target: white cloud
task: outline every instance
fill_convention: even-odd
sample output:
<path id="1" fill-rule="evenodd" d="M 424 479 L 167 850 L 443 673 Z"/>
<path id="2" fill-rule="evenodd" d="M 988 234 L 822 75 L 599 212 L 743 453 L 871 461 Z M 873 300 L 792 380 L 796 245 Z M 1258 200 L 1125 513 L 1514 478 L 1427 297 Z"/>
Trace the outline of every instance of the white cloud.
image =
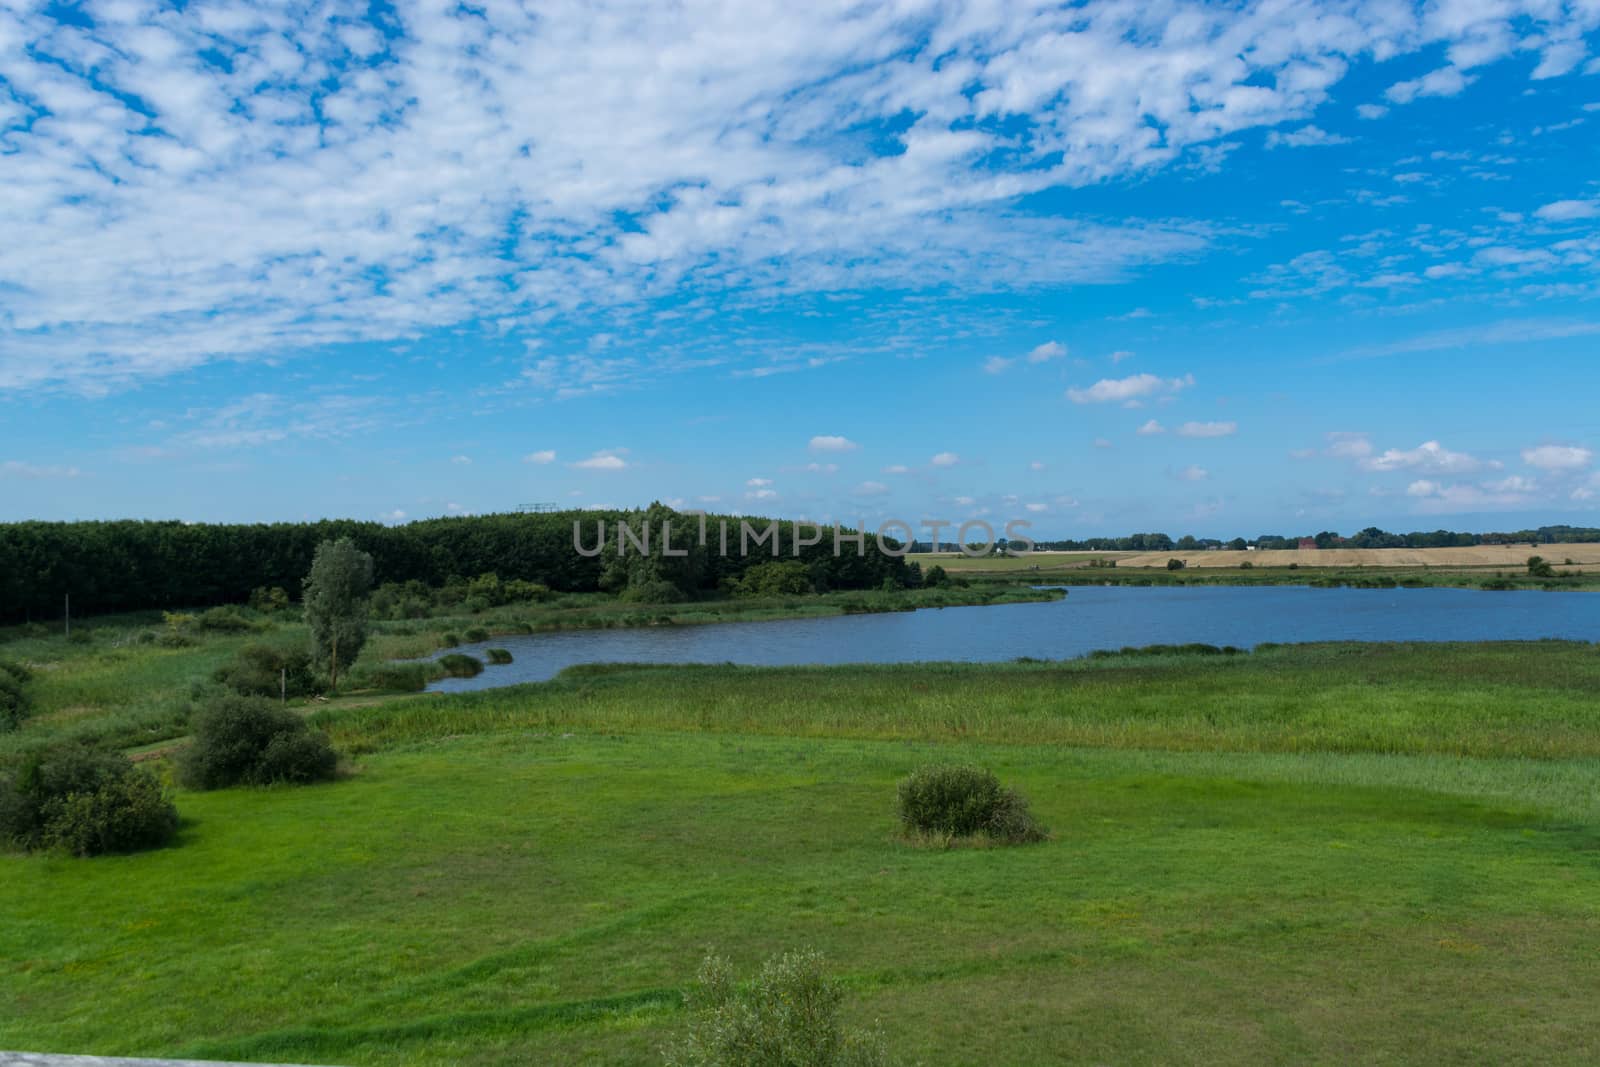
<path id="1" fill-rule="evenodd" d="M 1187 375 L 1183 378 L 1164 379 L 1149 373 L 1142 373 L 1121 379 L 1102 379 L 1087 389 L 1071 388 L 1067 390 L 1068 398 L 1079 404 L 1134 401 L 1144 397 L 1166 393 L 1174 393 L 1194 384 L 1193 374 Z"/>
<path id="2" fill-rule="evenodd" d="M 775 490 L 768 488 L 760 488 L 744 494 L 746 500 L 766 501 L 778 499 L 779 495 Z"/>
<path id="3" fill-rule="evenodd" d="M 38 465 L 21 461 L 9 460 L 0 463 L 0 478 L 11 478 L 33 480 L 62 479 L 72 479 L 80 476 L 81 472 L 76 466 Z"/>
<path id="4" fill-rule="evenodd" d="M 1037 345 L 1027 355 L 1027 361 L 1032 364 L 1038 364 L 1065 357 L 1068 351 L 1066 346 L 1053 340 Z"/>
<path id="5" fill-rule="evenodd" d="M 471 465 L 472 459 L 465 455 L 454 455 L 450 462 L 455 465 Z"/>
<path id="6" fill-rule="evenodd" d="M 1136 4 L 852 5 L 612 1 L 603 5 L 369 5 L 341 0 L 316 8 L 211 0 L 202 4 L 94 4 L 93 19 L 55 18 L 49 4 L 0 5 L 6 198 L 0 199 L 1 389 L 54 385 L 95 392 L 223 359 L 295 352 L 348 341 L 411 338 L 477 321 L 510 335 L 578 317 L 582 352 L 532 357 L 523 380 L 562 396 L 606 390 L 673 357 L 629 350 L 621 320 L 656 296 L 734 289 L 771 308 L 797 294 L 884 288 L 1063 285 L 1107 281 L 1208 247 L 1211 224 L 1057 218 L 1014 209 L 1027 193 L 1084 187 L 1221 158 L 1240 132 L 1306 122 L 1356 62 L 1447 49 L 1452 66 L 1390 89 L 1392 99 L 1458 92 L 1472 67 L 1538 41 L 1540 78 L 1568 68 L 1594 18 L 1583 5 L 1507 0 L 1463 16 L 1453 5 L 1218 5 L 1180 0 L 1158 11 Z M 733 370 L 754 377 L 823 365 L 804 359 Z"/>
<path id="7" fill-rule="evenodd" d="M 1537 492 L 1538 487 L 1536 482 L 1518 475 L 1512 475 L 1500 480 L 1484 483 L 1483 487 L 1487 490 L 1494 493 L 1519 493 L 1524 494 Z"/>
<path id="8" fill-rule="evenodd" d="M 1046 464 L 1042 461 L 1035 460 L 1035 461 L 1030 462 L 1029 467 L 1030 471 L 1039 472 L 1046 470 Z"/>
<path id="9" fill-rule="evenodd" d="M 1110 449 L 1114 448 L 1113 442 L 1106 438 L 1102 437 L 1097 437 L 1092 443 L 1094 448 L 1099 449 Z"/>
<path id="10" fill-rule="evenodd" d="M 1358 432 L 1337 431 L 1326 434 L 1328 445 L 1326 451 L 1328 455 L 1336 458 L 1363 459 L 1371 455 L 1374 448 L 1367 434 Z"/>
<path id="11" fill-rule="evenodd" d="M 1136 433 L 1140 435 L 1148 436 L 1164 434 L 1166 431 L 1165 427 L 1157 420 L 1152 418 L 1144 423 L 1137 429 Z"/>
<path id="12" fill-rule="evenodd" d="M 843 453 L 856 450 L 859 446 L 854 442 L 843 436 L 818 435 L 810 438 L 809 449 L 814 452 L 831 453 Z"/>
<path id="13" fill-rule="evenodd" d="M 767 487 L 773 485 L 772 479 L 760 477 L 753 477 L 747 480 L 746 485 L 753 488 Z"/>
<path id="14" fill-rule="evenodd" d="M 807 472 L 828 474 L 837 473 L 840 468 L 837 464 L 831 463 L 822 464 L 824 463 L 810 462 L 804 468 Z"/>
<path id="15" fill-rule="evenodd" d="M 876 481 L 865 481 L 856 486 L 853 491 L 855 495 L 863 497 L 875 497 L 889 494 L 890 488 L 886 484 Z"/>
<path id="16" fill-rule="evenodd" d="M 585 470 L 602 471 L 618 471 L 626 469 L 628 465 L 618 450 L 611 450 L 597 452 L 587 458 L 570 464 L 574 468 Z"/>
<path id="17" fill-rule="evenodd" d="M 1178 472 L 1177 478 L 1187 481 L 1201 481 L 1209 478 L 1209 472 L 1205 469 L 1199 466 L 1191 465 Z"/>
<path id="18" fill-rule="evenodd" d="M 1297 147 L 1336 145 L 1349 143 L 1350 138 L 1341 135 L 1329 133 L 1314 125 L 1307 125 L 1298 129 L 1285 132 L 1274 130 L 1268 132 L 1264 143 L 1268 149 L 1282 146 Z"/>
<path id="19" fill-rule="evenodd" d="M 1048 504 L 1031 502 L 1024 505 L 1026 511 L 1033 513 L 1042 513 L 1049 510 Z"/>
<path id="20" fill-rule="evenodd" d="M 907 466 L 897 464 L 884 467 L 882 473 L 892 475 L 901 475 L 910 473 L 911 469 Z"/>
<path id="21" fill-rule="evenodd" d="M 1191 421 L 1178 426 L 1177 435 L 1194 438 L 1211 438 L 1231 436 L 1237 433 L 1237 423 L 1232 421 L 1200 422 Z"/>
<path id="22" fill-rule="evenodd" d="M 1580 470 L 1589 466 L 1594 457 L 1594 452 L 1586 447 L 1551 444 L 1525 449 L 1520 453 L 1524 463 L 1531 467 L 1554 472 Z"/>
<path id="23" fill-rule="evenodd" d="M 1458 67 L 1446 66 L 1417 79 L 1396 83 L 1387 90 L 1386 95 L 1392 103 L 1407 104 L 1420 97 L 1450 97 L 1461 93 L 1474 79 L 1463 74 Z"/>
<path id="24" fill-rule="evenodd" d="M 557 457 L 556 451 L 552 450 L 541 450 L 530 453 L 523 457 L 523 462 L 538 465 L 546 465 L 553 462 Z"/>
<path id="25" fill-rule="evenodd" d="M 1589 219 L 1600 216 L 1600 200 L 1569 200 L 1555 201 L 1541 207 L 1534 214 L 1542 220 L 1558 222 Z"/>
<path id="26" fill-rule="evenodd" d="M 1374 104 L 1362 104 L 1357 106 L 1356 111 L 1359 117 L 1364 120 L 1377 120 L 1388 114 L 1390 108 Z"/>
<path id="27" fill-rule="evenodd" d="M 1444 473 L 1470 473 L 1480 469 L 1485 465 L 1481 461 L 1465 453 L 1453 452 L 1445 448 L 1437 441 L 1427 441 L 1415 449 L 1409 450 L 1390 449 L 1377 456 L 1363 459 L 1360 466 L 1370 471 L 1385 472 L 1404 470 Z"/>
<path id="28" fill-rule="evenodd" d="M 1113 352 L 1110 357 L 1111 361 L 1114 365 L 1119 364 L 1127 359 L 1133 358 L 1136 353 L 1126 350 L 1119 350 Z"/>
<path id="29" fill-rule="evenodd" d="M 931 457 L 930 462 L 932 466 L 940 468 L 947 468 L 957 466 L 960 462 L 960 458 L 955 452 L 942 452 Z"/>
<path id="30" fill-rule="evenodd" d="M 1407 488 L 1407 495 L 1420 498 L 1436 496 L 1441 490 L 1440 483 L 1428 480 L 1418 480 L 1411 483 Z"/>
<path id="31" fill-rule="evenodd" d="M 1014 363 L 1013 359 L 997 356 L 992 356 L 987 359 L 983 365 L 984 371 L 989 374 L 998 374 L 1002 373 L 1006 370 Z"/>

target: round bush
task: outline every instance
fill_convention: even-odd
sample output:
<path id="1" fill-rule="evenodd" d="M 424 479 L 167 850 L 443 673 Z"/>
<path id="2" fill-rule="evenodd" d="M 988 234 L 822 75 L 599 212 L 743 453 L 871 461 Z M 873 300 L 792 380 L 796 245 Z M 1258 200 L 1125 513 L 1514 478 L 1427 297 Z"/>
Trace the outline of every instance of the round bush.
<path id="1" fill-rule="evenodd" d="M 16 729 L 31 711 L 31 703 L 20 681 L 12 674 L 4 670 L 0 670 L 0 732 Z"/>
<path id="2" fill-rule="evenodd" d="M 490 632 L 486 629 L 482 627 L 472 627 L 465 631 L 466 640 L 470 642 L 481 642 L 487 640 L 490 636 Z"/>
<path id="3" fill-rule="evenodd" d="M 501 648 L 491 648 L 486 650 L 485 654 L 489 663 L 495 665 L 502 665 L 509 664 L 514 661 L 512 655 L 508 650 Z"/>
<path id="4" fill-rule="evenodd" d="M 908 832 L 960 838 L 984 836 L 1007 843 L 1021 843 L 1043 840 L 1047 835 L 1032 817 L 1025 799 L 1014 791 L 1003 787 L 993 773 L 979 766 L 933 765 L 920 768 L 900 784 L 898 791 L 901 822 Z"/>
<path id="5" fill-rule="evenodd" d="M 338 759 L 324 734 L 311 730 L 301 717 L 262 698 L 227 695 L 215 701 L 199 714 L 194 724 L 194 741 L 179 760 L 180 781 L 194 789 L 210 790 L 238 784 L 265 785 L 281 782 L 309 782 L 333 777 Z"/>
<path id="6" fill-rule="evenodd" d="M 461 653 L 451 653 L 439 658 L 437 662 L 446 672 L 449 676 L 466 678 L 473 677 L 481 673 L 484 668 L 483 663 L 475 657 Z"/>
<path id="7" fill-rule="evenodd" d="M 312 671 L 310 652 L 298 647 L 278 647 L 262 644 L 252 644 L 244 647 L 231 662 L 217 669 L 214 679 L 241 694 L 277 698 L 282 693 L 290 697 L 305 697 L 316 690 L 316 681 Z"/>
<path id="8" fill-rule="evenodd" d="M 59 849 L 81 856 L 130 851 L 160 846 L 170 840 L 177 828 L 178 813 L 157 778 L 119 754 L 100 752 L 82 746 L 73 746 L 34 756 L 16 773 L 0 776 L 0 837 L 26 849 Z"/>

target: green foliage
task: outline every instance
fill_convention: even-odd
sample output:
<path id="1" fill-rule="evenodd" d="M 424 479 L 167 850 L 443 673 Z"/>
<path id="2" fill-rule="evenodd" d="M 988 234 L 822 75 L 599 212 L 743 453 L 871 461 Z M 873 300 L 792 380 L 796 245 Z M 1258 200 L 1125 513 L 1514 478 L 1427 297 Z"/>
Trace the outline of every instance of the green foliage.
<path id="1" fill-rule="evenodd" d="M 331 680 L 336 686 L 339 670 L 353 664 L 366 641 L 368 622 L 368 602 L 373 572 L 373 557 L 359 549 L 350 538 L 319 544 L 309 573 L 305 580 L 303 596 L 306 618 L 311 630 L 313 653 L 318 663 L 328 663 Z"/>
<path id="2" fill-rule="evenodd" d="M 304 783 L 334 777 L 338 759 L 325 735 L 311 730 L 300 716 L 266 699 L 229 695 L 216 700 L 200 712 L 194 724 L 194 741 L 179 758 L 180 781 L 192 788 L 206 790 L 238 785 L 267 785 L 280 782 Z"/>
<path id="3" fill-rule="evenodd" d="M 1250 561 L 1244 561 L 1240 563 L 1240 569 L 1244 570 L 1253 569 L 1255 565 Z"/>
<path id="4" fill-rule="evenodd" d="M 484 668 L 483 663 L 475 657 L 462 653 L 450 653 L 439 658 L 436 662 L 449 676 L 467 678 L 473 677 L 481 673 Z"/>
<path id="5" fill-rule="evenodd" d="M 727 960 L 708 956 L 701 965 L 697 983 L 684 999 L 690 1018 L 685 1034 L 662 1050 L 666 1067 L 884 1067 L 891 1062 L 879 1033 L 846 1027 L 840 1017 L 842 986 L 824 973 L 822 956 L 812 950 L 774 956 L 763 964 L 753 983 L 739 985 Z"/>
<path id="6" fill-rule="evenodd" d="M 154 775 L 121 756 L 74 744 L 31 756 L 14 772 L 0 775 L 0 837 L 26 850 L 61 849 L 79 857 L 157 847 L 170 840 L 178 824 L 177 810 Z"/>
<path id="7" fill-rule="evenodd" d="M 1550 578 L 1555 577 L 1555 572 L 1550 562 L 1537 555 L 1528 557 L 1527 564 L 1527 572 L 1531 577 L 1542 578 Z"/>
<path id="8" fill-rule="evenodd" d="M 465 637 L 468 642 L 481 642 L 486 640 L 490 637 L 490 633 L 486 628 L 480 627 L 472 627 L 465 630 Z"/>
<path id="9" fill-rule="evenodd" d="M 513 663 L 513 656 L 508 650 L 501 648 L 491 648 L 486 650 L 485 654 L 489 663 L 493 665 L 503 665 Z"/>
<path id="10" fill-rule="evenodd" d="M 807 564 L 798 560 L 764 562 L 748 567 L 740 578 L 730 582 L 730 589 L 736 596 L 766 598 L 811 594 L 815 591 Z"/>
<path id="11" fill-rule="evenodd" d="M 192 624 L 199 630 L 222 633 L 240 633 L 257 629 L 257 624 L 245 615 L 238 606 L 226 605 L 207 610 L 199 615 Z"/>
<path id="12" fill-rule="evenodd" d="M 290 597 L 282 586 L 259 586 L 252 590 L 247 603 L 251 609 L 263 613 L 271 613 L 285 611 L 290 607 Z"/>
<path id="13" fill-rule="evenodd" d="M 922 578 L 922 585 L 926 588 L 934 588 L 946 584 L 949 580 L 949 575 L 943 566 L 936 564 L 929 568 Z"/>
<path id="14" fill-rule="evenodd" d="M 985 837 L 998 842 L 1015 844 L 1042 841 L 1048 836 L 1032 817 L 1025 799 L 1015 791 L 1002 787 L 993 773 L 981 767 L 957 765 L 929 765 L 918 769 L 898 786 L 900 819 L 906 832 L 949 838 Z"/>
<path id="15" fill-rule="evenodd" d="M 1166 569 L 1170 571 L 1175 571 L 1185 569 L 1186 563 L 1183 559 L 1175 558 L 1169 558 L 1166 565 Z"/>
<path id="16" fill-rule="evenodd" d="M 22 681 L 13 673 L 8 665 L 0 665 L 0 733 L 17 728 L 26 717 L 32 712 L 32 703 Z"/>
<path id="17" fill-rule="evenodd" d="M 22 664 L 7 660 L 0 660 L 0 674 L 6 674 L 19 683 L 26 683 L 33 678 L 33 672 Z"/>
<path id="18" fill-rule="evenodd" d="M 664 580 L 648 580 L 633 584 L 628 584 L 620 590 L 620 599 L 628 602 L 650 604 L 668 604 L 681 602 L 690 598 L 682 588 L 672 582 Z"/>
<path id="19" fill-rule="evenodd" d="M 1103 659 L 1123 657 L 1165 655 L 1191 655 L 1210 656 L 1248 654 L 1247 651 L 1234 646 L 1218 646 L 1202 643 L 1188 643 L 1179 645 L 1167 644 L 1154 644 L 1146 646 L 1126 646 L 1118 650 L 1094 650 L 1087 654 L 1089 659 Z"/>
<path id="20" fill-rule="evenodd" d="M 240 694 L 276 698 L 280 696 L 280 687 L 286 690 L 282 695 L 296 698 L 309 695 L 316 690 L 316 681 L 312 672 L 310 652 L 302 648 L 252 643 L 241 649 L 233 660 L 218 668 L 213 675 L 213 679 Z"/>
<path id="21" fill-rule="evenodd" d="M 353 684 L 358 688 L 367 688 L 405 692 L 422 692 L 433 678 L 438 667 L 430 662 L 411 662 L 407 663 L 389 663 L 367 666 L 358 666 L 352 673 Z"/>

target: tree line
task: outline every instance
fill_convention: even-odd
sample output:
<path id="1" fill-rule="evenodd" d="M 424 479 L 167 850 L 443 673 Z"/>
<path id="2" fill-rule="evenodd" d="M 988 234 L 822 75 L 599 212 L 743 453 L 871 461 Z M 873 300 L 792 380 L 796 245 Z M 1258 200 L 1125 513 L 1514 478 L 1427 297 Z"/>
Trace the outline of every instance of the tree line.
<path id="1" fill-rule="evenodd" d="M 1176 540 L 1163 533 L 1143 533 L 1120 537 L 1091 538 L 1078 540 L 1035 541 L 1039 549 L 1062 551 L 1116 551 L 1153 552 L 1181 550 L 1227 549 L 1242 550 L 1252 546 L 1265 550 L 1297 549 L 1302 539 L 1312 541 L 1319 548 L 1421 548 L 1464 547 L 1488 544 L 1600 543 L 1600 528 L 1553 525 L 1510 532 L 1471 533 L 1442 530 L 1396 534 L 1372 526 L 1346 537 L 1333 530 L 1297 536 L 1262 534 L 1253 539 L 1237 537 L 1229 541 L 1187 535 Z"/>
<path id="2" fill-rule="evenodd" d="M 573 524 L 580 521 L 589 540 L 603 520 L 610 536 L 620 521 L 658 523 L 674 513 L 660 504 L 647 510 L 496 514 L 423 520 L 395 526 L 351 520 L 261 524 L 195 524 L 173 521 L 28 522 L 0 524 L 0 622 L 60 618 L 67 595 L 74 615 L 243 603 L 257 588 L 299 589 L 320 543 L 347 538 L 372 557 L 374 583 L 417 581 L 433 586 L 486 574 L 541 583 L 558 592 L 617 590 L 631 582 L 668 580 L 689 596 L 721 587 L 725 579 L 737 580 L 748 567 L 774 558 L 766 547 L 747 556 L 699 549 L 685 565 L 654 547 L 649 567 L 612 552 L 588 557 L 574 550 Z M 860 549 L 848 539 L 836 559 L 831 536 L 792 555 L 794 522 L 780 522 L 781 558 L 803 560 L 817 589 L 877 589 L 887 579 L 904 584 L 905 562 L 879 551 L 870 532 Z M 673 547 L 698 526 L 698 516 L 677 515 Z M 713 528 L 724 518 L 736 531 L 743 520 L 764 529 L 768 519 L 730 515 L 707 517 Z"/>

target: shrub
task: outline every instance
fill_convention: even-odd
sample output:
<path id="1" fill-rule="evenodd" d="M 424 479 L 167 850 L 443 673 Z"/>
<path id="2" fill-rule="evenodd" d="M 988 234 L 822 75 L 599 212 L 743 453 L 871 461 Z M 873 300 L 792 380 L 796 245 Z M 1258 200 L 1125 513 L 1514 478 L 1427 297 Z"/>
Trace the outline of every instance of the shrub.
<path id="1" fill-rule="evenodd" d="M 748 566 L 741 576 L 730 583 L 731 590 L 735 595 L 747 597 L 777 597 L 810 594 L 815 590 L 809 569 L 804 562 L 792 560 L 760 563 Z"/>
<path id="2" fill-rule="evenodd" d="M 987 837 L 1003 843 L 1023 843 L 1043 840 L 1048 835 L 1031 816 L 1025 799 L 1013 791 L 1002 787 L 993 773 L 983 768 L 957 765 L 933 765 L 920 768 L 900 784 L 898 791 L 901 822 L 908 832 L 955 838 Z"/>
<path id="3" fill-rule="evenodd" d="M 246 645 L 232 661 L 218 668 L 213 675 L 214 680 L 241 694 L 277 698 L 281 693 L 290 697 L 303 697 L 315 691 L 316 683 L 311 667 L 310 651 L 296 647 L 279 647 L 261 644 Z"/>
<path id="4" fill-rule="evenodd" d="M 1254 563 L 1250 561 L 1244 561 L 1239 564 L 1241 570 L 1246 569 L 1254 569 Z"/>
<path id="5" fill-rule="evenodd" d="M 1175 571 L 1185 569 L 1187 563 L 1183 560 L 1178 558 L 1169 558 L 1166 565 L 1166 569 L 1170 571 Z"/>
<path id="6" fill-rule="evenodd" d="M 1540 556 L 1535 555 L 1529 557 L 1527 561 L 1527 572 L 1531 577 L 1546 578 L 1554 577 L 1555 573 L 1551 564 Z"/>
<path id="7" fill-rule="evenodd" d="M 950 577 L 942 565 L 935 564 L 931 566 L 923 577 L 922 583 L 925 588 L 934 588 L 948 583 Z"/>
<path id="8" fill-rule="evenodd" d="M 247 632 L 256 628 L 255 624 L 243 614 L 239 607 L 229 605 L 212 608 L 200 614 L 193 624 L 198 628 L 205 631 L 229 633 Z"/>
<path id="9" fill-rule="evenodd" d="M 290 605 L 290 600 L 286 591 L 281 587 L 258 587 L 251 592 L 248 602 L 249 607 L 259 612 L 268 613 L 286 610 Z"/>
<path id="10" fill-rule="evenodd" d="M 728 962 L 712 955 L 702 963 L 697 982 L 684 999 L 690 1017 L 685 1035 L 662 1051 L 667 1067 L 879 1067 L 890 1063 L 879 1032 L 846 1028 L 838 1014 L 844 995 L 838 982 L 824 974 L 822 957 L 811 950 L 781 955 L 765 961 L 753 983 L 740 987 Z"/>
<path id="11" fill-rule="evenodd" d="M 214 701 L 199 714 L 194 724 L 194 741 L 179 759 L 179 776 L 186 786 L 204 790 L 222 788 L 236 784 L 266 785 L 278 782 L 305 782 L 333 777 L 338 759 L 323 733 L 312 731 L 301 717 L 262 698 L 228 695 Z"/>
<path id="12" fill-rule="evenodd" d="M 480 642 L 485 641 L 490 637 L 490 633 L 487 629 L 480 627 L 474 627 L 465 630 L 465 637 L 468 642 Z"/>
<path id="13" fill-rule="evenodd" d="M 440 634 L 438 639 L 440 647 L 445 648 L 454 647 L 462 643 L 461 638 L 456 634 L 452 632 L 444 632 Z"/>
<path id="14" fill-rule="evenodd" d="M 666 604 L 682 602 L 688 598 L 674 583 L 664 580 L 643 581 L 636 585 L 630 585 L 621 592 L 619 599 L 624 601 L 649 604 Z"/>
<path id="15" fill-rule="evenodd" d="M 436 661 L 446 672 L 449 676 L 467 678 L 473 677 L 481 673 L 483 669 L 483 663 L 475 657 L 461 653 L 452 653 L 441 657 Z"/>
<path id="16" fill-rule="evenodd" d="M 428 682 L 432 680 L 435 667 L 432 663 L 411 662 L 407 663 L 391 663 L 368 667 L 358 667 L 352 676 L 357 687 L 408 692 L 419 692 L 425 689 Z"/>
<path id="17" fill-rule="evenodd" d="M 31 712 L 31 701 L 21 681 L 7 669 L 0 669 L 0 732 L 16 729 Z"/>
<path id="18" fill-rule="evenodd" d="M 29 682 L 33 676 L 32 671 L 23 665 L 14 661 L 0 660 L 0 674 L 8 675 L 20 684 Z"/>
<path id="19" fill-rule="evenodd" d="M 514 661 L 512 655 L 508 650 L 501 648 L 491 648 L 486 650 L 486 656 L 489 663 L 493 665 L 502 665 L 509 664 Z"/>
<path id="20" fill-rule="evenodd" d="M 156 777 L 120 755 L 96 751 L 80 744 L 32 756 L 18 772 L 0 777 L 0 836 L 25 849 L 61 849 L 81 857 L 155 847 L 170 841 L 178 824 L 177 811 Z"/>

